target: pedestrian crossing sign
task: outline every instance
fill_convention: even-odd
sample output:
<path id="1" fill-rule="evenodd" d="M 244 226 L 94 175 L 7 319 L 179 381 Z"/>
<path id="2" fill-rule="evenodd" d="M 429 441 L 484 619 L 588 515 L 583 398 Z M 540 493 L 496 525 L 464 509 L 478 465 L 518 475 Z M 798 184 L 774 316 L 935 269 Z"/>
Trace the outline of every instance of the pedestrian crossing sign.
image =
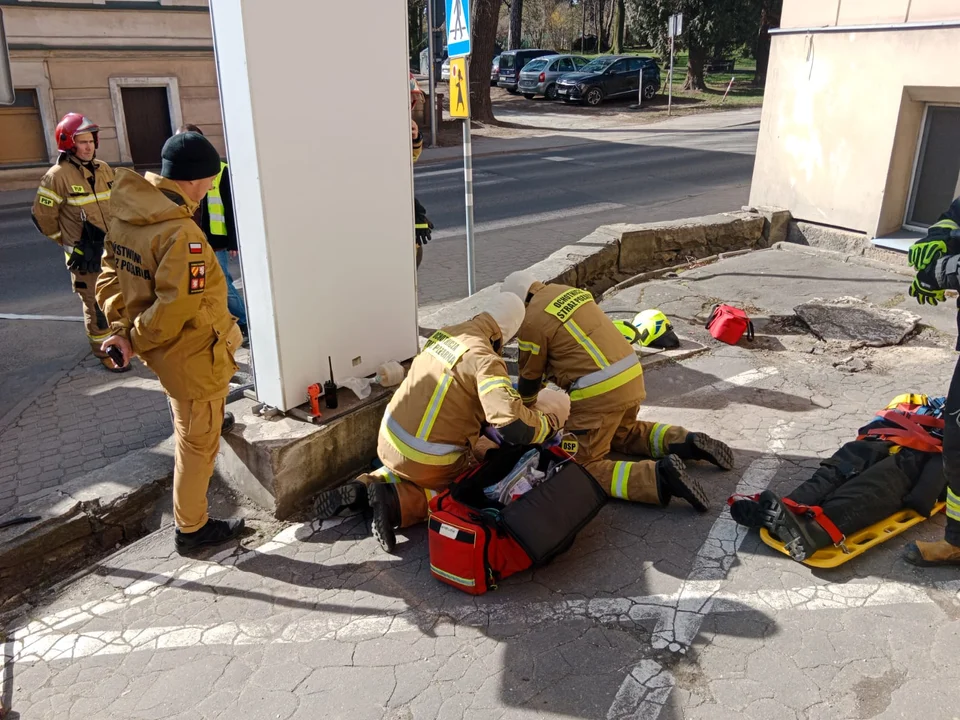
<path id="1" fill-rule="evenodd" d="M 467 58 L 462 57 L 451 59 L 450 64 L 449 103 L 451 117 L 468 119 L 470 115 L 469 100 L 469 88 L 466 69 Z"/>
<path id="2" fill-rule="evenodd" d="M 470 56 L 471 51 L 470 6 L 469 0 L 446 0 L 447 40 L 448 57 L 453 58 Z"/>

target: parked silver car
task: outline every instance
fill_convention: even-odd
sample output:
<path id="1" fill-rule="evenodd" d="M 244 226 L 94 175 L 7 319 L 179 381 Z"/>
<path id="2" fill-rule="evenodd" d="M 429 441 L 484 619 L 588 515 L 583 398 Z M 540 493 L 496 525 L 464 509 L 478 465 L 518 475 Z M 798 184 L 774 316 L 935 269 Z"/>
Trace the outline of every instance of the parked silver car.
<path id="1" fill-rule="evenodd" d="M 570 72 L 577 72 L 589 63 L 588 59 L 580 56 L 572 55 L 554 55 L 533 59 L 521 70 L 518 88 L 519 92 L 526 98 L 531 100 L 538 95 L 543 95 L 549 100 L 557 99 L 556 81 L 563 74 Z"/>

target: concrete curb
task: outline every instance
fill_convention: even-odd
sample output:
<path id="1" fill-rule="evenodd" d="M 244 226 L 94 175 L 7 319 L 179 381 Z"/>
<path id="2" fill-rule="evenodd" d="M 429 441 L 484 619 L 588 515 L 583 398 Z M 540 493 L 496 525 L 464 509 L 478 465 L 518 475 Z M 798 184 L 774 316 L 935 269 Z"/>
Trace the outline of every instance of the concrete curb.
<path id="1" fill-rule="evenodd" d="M 44 581 L 59 577 L 82 566 L 88 558 L 124 542 L 137 539 L 151 530 L 146 524 L 155 505 L 172 481 L 173 441 L 169 439 L 154 448 L 133 452 L 105 467 L 79 477 L 47 495 L 11 511 L 10 516 L 41 516 L 36 523 L 14 526 L 0 530 L 0 607 L 16 605 L 22 593 L 37 589 Z"/>

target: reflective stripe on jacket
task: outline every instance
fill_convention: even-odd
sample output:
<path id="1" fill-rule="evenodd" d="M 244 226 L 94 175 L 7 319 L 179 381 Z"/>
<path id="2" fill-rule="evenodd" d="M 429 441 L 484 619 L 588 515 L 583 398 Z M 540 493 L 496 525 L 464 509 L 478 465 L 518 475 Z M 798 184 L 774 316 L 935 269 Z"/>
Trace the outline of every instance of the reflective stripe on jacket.
<path id="1" fill-rule="evenodd" d="M 532 404 L 545 380 L 550 380 L 569 393 L 576 409 L 624 409 L 642 401 L 645 397 L 641 365 L 634 350 L 588 292 L 564 285 L 535 283 L 531 288 L 531 296 L 518 337 L 520 374 L 519 389 L 525 403 Z"/>
<path id="2" fill-rule="evenodd" d="M 435 479 L 459 470 L 469 461 L 471 448 L 477 444 L 484 423 L 495 426 L 509 443 L 539 443 L 551 436 L 559 427 L 556 417 L 524 407 L 510 379 L 505 362 L 493 346 L 502 341 L 499 326 L 489 314 L 484 313 L 471 320 L 436 332 L 413 361 L 410 371 L 393 397 L 384 415 L 379 434 L 378 453 L 387 468 L 412 481 Z"/>
<path id="3" fill-rule="evenodd" d="M 219 174 L 217 175 L 211 188 L 206 195 L 207 207 L 207 211 L 209 215 L 209 227 L 211 235 L 223 236 L 227 235 L 227 229 L 225 207 L 220 191 L 221 182 L 224 172 L 228 165 L 221 160 L 221 169 Z"/>
<path id="4" fill-rule="evenodd" d="M 58 161 L 42 178 L 32 208 L 32 216 L 37 227 L 45 236 L 63 246 L 69 253 L 82 236 L 84 219 L 102 230 L 106 231 L 110 220 L 110 203 L 114 172 L 106 163 L 95 159 L 90 164 L 94 171 L 83 165 L 72 155 L 63 153 Z"/>

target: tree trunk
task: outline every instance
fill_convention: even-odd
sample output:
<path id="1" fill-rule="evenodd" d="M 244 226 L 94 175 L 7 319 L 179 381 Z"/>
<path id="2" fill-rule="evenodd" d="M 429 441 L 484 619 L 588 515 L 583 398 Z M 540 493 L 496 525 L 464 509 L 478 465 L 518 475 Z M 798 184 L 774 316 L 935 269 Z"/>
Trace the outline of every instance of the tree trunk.
<path id="1" fill-rule="evenodd" d="M 470 89 L 472 118 L 477 121 L 487 123 L 495 123 L 490 96 L 490 71 L 494 53 L 501 0 L 472 0 L 472 55 L 470 63 Z"/>
<path id="2" fill-rule="evenodd" d="M 510 7 L 509 49 L 517 49 L 521 48 L 522 42 L 522 26 L 523 0 L 512 0 Z"/>
<path id="3" fill-rule="evenodd" d="M 624 51 L 625 37 L 625 16 L 626 12 L 625 5 L 625 0 L 616 0 L 616 17 L 613 36 L 613 54 L 620 54 Z"/>
<path id="4" fill-rule="evenodd" d="M 580 49 L 581 55 L 586 53 L 585 43 L 586 13 L 586 0 L 581 0 L 582 10 L 581 40 L 581 44 Z"/>
<path id="5" fill-rule="evenodd" d="M 597 44 L 597 53 L 603 53 L 603 17 L 605 0 L 597 0 Z"/>
<path id="6" fill-rule="evenodd" d="M 704 75 L 704 70 L 707 52 L 703 46 L 697 42 L 691 41 L 689 48 L 688 64 L 685 82 L 682 89 L 685 91 L 701 91 L 706 90 Z"/>
<path id="7" fill-rule="evenodd" d="M 756 69 L 752 84 L 757 87 L 764 87 L 768 68 L 771 44 L 770 29 L 779 27 L 780 21 L 780 10 L 782 6 L 782 0 L 764 0 L 762 5 L 760 27 L 755 51 Z"/>

